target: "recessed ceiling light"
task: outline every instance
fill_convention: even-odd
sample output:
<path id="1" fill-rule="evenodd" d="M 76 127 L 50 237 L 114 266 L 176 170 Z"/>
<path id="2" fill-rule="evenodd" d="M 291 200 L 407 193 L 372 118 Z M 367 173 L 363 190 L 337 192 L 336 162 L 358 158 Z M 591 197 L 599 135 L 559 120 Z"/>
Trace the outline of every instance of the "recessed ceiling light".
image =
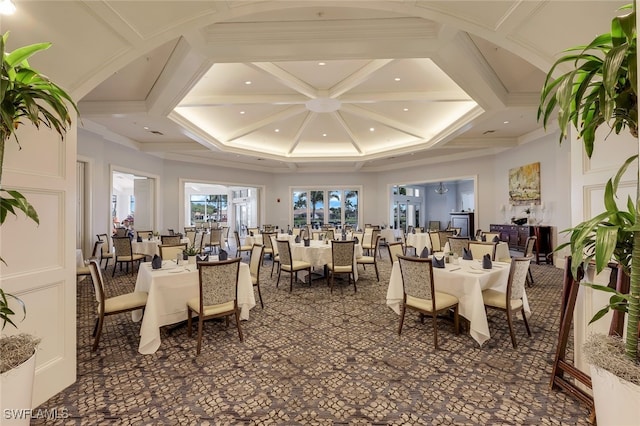
<path id="1" fill-rule="evenodd" d="M 375 130 L 376 129 L 372 127 L 370 128 L 369 129 L 370 132 L 374 132 Z"/>
<path id="2" fill-rule="evenodd" d="M 251 85 L 253 83 L 250 81 L 245 81 L 246 86 L 247 85 Z"/>
<path id="3" fill-rule="evenodd" d="M 149 127 L 148 126 L 144 126 L 143 129 L 145 130 L 149 130 Z"/>
<path id="4" fill-rule="evenodd" d="M 245 114 L 245 111 L 240 111 L 241 116 L 242 115 Z"/>
<path id="5" fill-rule="evenodd" d="M 395 81 L 399 81 L 402 80 L 398 77 L 394 78 Z"/>
<path id="6" fill-rule="evenodd" d="M 277 128 L 273 131 L 275 131 L 277 133 L 281 130 Z"/>
<path id="7" fill-rule="evenodd" d="M 506 124 L 509 124 L 509 121 L 505 121 L 502 123 Z"/>
<path id="8" fill-rule="evenodd" d="M 318 64 L 319 66 L 323 66 L 326 65 L 326 62 L 319 62 Z"/>
<path id="9" fill-rule="evenodd" d="M 407 108 L 403 108 L 404 113 L 405 112 L 409 111 L 409 109 Z"/>
<path id="10" fill-rule="evenodd" d="M 323 133 L 322 136 L 325 137 L 327 136 L 327 133 Z"/>

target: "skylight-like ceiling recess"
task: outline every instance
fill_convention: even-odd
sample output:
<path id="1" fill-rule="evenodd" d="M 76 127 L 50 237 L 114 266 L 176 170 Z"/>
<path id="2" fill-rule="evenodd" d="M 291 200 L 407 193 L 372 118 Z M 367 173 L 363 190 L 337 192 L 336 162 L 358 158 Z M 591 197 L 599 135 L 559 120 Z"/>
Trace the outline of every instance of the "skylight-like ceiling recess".
<path id="1" fill-rule="evenodd" d="M 432 147 L 443 141 L 455 131 L 479 116 L 484 110 L 429 58 L 408 59 L 336 60 L 236 63 L 216 63 L 179 103 L 171 117 L 213 149 L 242 154 L 251 154 L 278 160 L 328 159 L 348 161 L 363 160 L 396 153 L 407 153 Z"/>

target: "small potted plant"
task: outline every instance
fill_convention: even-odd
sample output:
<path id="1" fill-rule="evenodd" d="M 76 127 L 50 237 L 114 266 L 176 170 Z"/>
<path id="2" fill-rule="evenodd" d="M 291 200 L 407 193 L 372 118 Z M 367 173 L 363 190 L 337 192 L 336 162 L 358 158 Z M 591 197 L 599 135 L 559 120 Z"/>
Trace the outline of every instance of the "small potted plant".
<path id="1" fill-rule="evenodd" d="M 51 43 L 40 43 L 22 47 L 9 52 L 5 50 L 8 34 L 0 35 L 0 53 L 2 60 L 0 71 L 0 225 L 4 223 L 9 214 L 17 216 L 20 212 L 37 224 L 39 220 L 36 210 L 20 192 L 2 187 L 2 174 L 5 146 L 11 138 L 20 144 L 16 132 L 20 125 L 29 124 L 38 128 L 42 125 L 54 130 L 63 138 L 71 122 L 69 106 L 77 110 L 76 105 L 65 91 L 42 74 L 29 66 L 28 59 L 34 54 L 50 47 Z M 2 391 L 1 408 L 2 414 L 8 409 L 30 409 L 35 368 L 35 352 L 40 339 L 25 333 L 0 337 L 0 359 L 2 363 L 0 378 Z M 17 328 L 12 318 L 16 314 L 11 306 L 19 305 L 24 318 L 27 309 L 19 298 L 5 292 L 0 287 L 0 318 L 3 330 L 7 323 Z M 26 415 L 26 425 L 30 421 Z M 0 257 L 0 264 L 5 262 Z"/>
<path id="2" fill-rule="evenodd" d="M 193 245 L 188 246 L 183 252 L 185 256 L 187 256 L 189 265 L 190 264 L 196 264 L 196 257 L 199 253 L 200 255 L 200 249 L 196 248 L 195 244 L 191 244 Z"/>

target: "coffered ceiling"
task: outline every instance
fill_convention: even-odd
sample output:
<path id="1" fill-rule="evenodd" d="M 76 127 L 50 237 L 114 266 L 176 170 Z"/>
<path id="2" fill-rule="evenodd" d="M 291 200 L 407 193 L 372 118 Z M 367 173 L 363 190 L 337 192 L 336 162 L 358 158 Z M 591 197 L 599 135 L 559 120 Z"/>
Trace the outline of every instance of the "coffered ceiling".
<path id="1" fill-rule="evenodd" d="M 542 131 L 535 118 L 543 71 L 490 40 L 493 32 L 506 31 L 515 39 L 530 35 L 528 22 L 558 11 L 549 8 L 573 2 L 537 2 L 105 2 L 113 13 L 103 18 L 117 29 L 115 14 L 141 33 L 152 30 L 149 23 L 134 20 L 132 7 L 146 3 L 150 20 L 159 13 L 150 4 L 162 9 L 178 3 L 197 8 L 193 13 L 215 10 L 226 19 L 201 19 L 201 24 L 174 33 L 166 41 L 126 64 L 84 96 L 79 104 L 84 129 L 113 141 L 162 158 L 275 172 L 378 171 L 493 154 L 519 145 Z M 277 8 L 254 8 L 247 14 L 241 7 L 253 4 L 277 3 Z M 398 4 L 397 11 L 376 7 L 377 3 Z M 472 32 L 474 18 L 489 31 Z M 430 12 L 416 16 L 415 8 Z M 96 10 L 101 7 L 89 1 L 88 6 Z"/>

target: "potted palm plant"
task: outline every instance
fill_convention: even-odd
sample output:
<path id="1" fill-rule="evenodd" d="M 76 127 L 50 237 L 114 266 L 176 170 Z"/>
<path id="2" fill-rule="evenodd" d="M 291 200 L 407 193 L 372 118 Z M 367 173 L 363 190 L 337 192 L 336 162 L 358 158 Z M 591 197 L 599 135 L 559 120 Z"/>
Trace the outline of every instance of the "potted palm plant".
<path id="1" fill-rule="evenodd" d="M 570 246 L 572 258 L 572 272 L 576 278 L 579 265 L 594 265 L 597 273 L 601 272 L 613 258 L 630 278 L 630 290 L 628 294 L 622 294 L 610 288 L 587 283 L 590 287 L 612 293 L 609 304 L 594 316 L 592 322 L 600 318 L 611 309 L 625 312 L 628 316 L 625 339 L 592 335 L 583 349 L 591 368 L 596 415 L 599 424 L 637 424 L 637 402 L 640 398 L 640 366 L 638 358 L 638 337 L 640 321 L 640 195 L 637 155 L 625 161 L 616 175 L 607 182 L 604 198 L 604 212 L 568 230 L 571 240 L 557 249 Z M 546 125 L 557 113 L 561 143 L 567 136 L 569 128 L 573 124 L 589 158 L 593 154 L 597 128 L 606 124 L 611 132 L 617 134 L 625 130 L 638 137 L 636 14 L 635 3 L 621 9 L 625 13 L 612 19 L 610 32 L 598 36 L 587 45 L 566 49 L 566 55 L 557 60 L 548 73 L 541 95 L 538 117 Z M 635 161 L 636 190 L 635 201 L 629 196 L 624 209 L 618 207 L 616 200 L 618 185 L 623 175 Z M 553 76 L 558 67 L 570 65 L 572 69 L 557 77 Z M 612 383 L 602 383 L 613 373 Z M 614 383 L 621 386 L 620 392 L 613 390 Z M 623 417 L 625 412 L 633 417 Z"/>
<path id="2" fill-rule="evenodd" d="M 78 111 L 76 105 L 68 94 L 45 76 L 29 66 L 28 59 L 34 54 L 50 47 L 51 43 L 40 43 L 21 47 L 10 52 L 6 51 L 8 32 L 0 37 L 0 53 L 2 60 L 0 71 L 0 227 L 10 214 L 16 216 L 21 212 L 28 218 L 38 224 L 39 220 L 36 210 L 20 192 L 2 187 L 2 175 L 5 147 L 11 139 L 20 144 L 16 131 L 22 124 L 30 124 L 39 129 L 41 125 L 55 130 L 63 139 L 71 122 L 69 106 Z M 0 337 L 0 376 L 3 390 L 2 405 L 2 414 L 7 409 L 31 409 L 31 392 L 35 368 L 35 351 L 39 341 L 37 337 L 22 333 L 13 335 Z M 16 313 L 12 307 L 17 305 L 21 309 L 22 319 L 26 313 L 26 308 L 20 299 L 13 295 L 5 293 L 0 286 L 0 319 L 2 331 L 8 323 L 17 328 L 13 318 Z M 26 400 L 19 400 L 21 389 L 25 390 L 24 396 Z M 25 416 L 27 425 L 30 420 Z"/>

